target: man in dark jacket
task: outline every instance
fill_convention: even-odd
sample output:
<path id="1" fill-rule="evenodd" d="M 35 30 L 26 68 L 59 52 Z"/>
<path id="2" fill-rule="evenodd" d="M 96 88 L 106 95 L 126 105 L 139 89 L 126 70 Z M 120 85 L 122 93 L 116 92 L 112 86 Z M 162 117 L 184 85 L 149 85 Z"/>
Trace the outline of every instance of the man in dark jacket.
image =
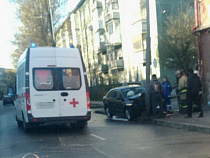
<path id="1" fill-rule="evenodd" d="M 197 75 L 198 74 L 193 73 L 193 71 L 191 68 L 189 71 L 189 76 L 187 80 L 187 91 L 188 107 L 188 113 L 187 117 L 184 118 L 191 118 L 192 116 L 192 107 L 193 103 L 197 102 L 199 109 L 200 112 L 199 117 L 203 117 L 203 113 L 200 100 L 198 99 L 200 99 L 199 92 L 201 91 L 202 87 L 200 79 Z"/>
<path id="2" fill-rule="evenodd" d="M 152 81 L 150 83 L 150 92 L 151 100 L 153 115 L 154 118 L 156 118 L 157 108 L 158 105 L 160 109 L 160 115 L 161 117 L 165 116 L 163 114 L 163 102 L 162 104 L 163 89 L 162 84 L 158 81 L 156 76 L 154 73 L 152 76 Z"/>

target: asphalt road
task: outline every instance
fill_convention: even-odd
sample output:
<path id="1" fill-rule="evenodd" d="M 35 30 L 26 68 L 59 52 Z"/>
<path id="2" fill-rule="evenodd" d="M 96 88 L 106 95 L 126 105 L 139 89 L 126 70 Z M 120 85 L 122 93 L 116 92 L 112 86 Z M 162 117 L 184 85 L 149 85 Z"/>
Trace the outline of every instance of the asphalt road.
<path id="1" fill-rule="evenodd" d="M 12 106 L 2 107 L 0 104 L 0 158 L 31 158 L 35 157 L 46 158 L 170 158 L 205 158 L 210 157 L 210 135 L 162 127 L 136 123 L 131 123 L 125 120 L 108 120 L 105 115 L 95 114 L 93 113 L 92 118 L 87 127 L 82 131 L 72 129 L 68 126 L 56 125 L 45 125 L 33 130 L 29 133 L 24 133 L 24 131 L 18 128 L 15 121 L 14 112 L 14 107 Z"/>

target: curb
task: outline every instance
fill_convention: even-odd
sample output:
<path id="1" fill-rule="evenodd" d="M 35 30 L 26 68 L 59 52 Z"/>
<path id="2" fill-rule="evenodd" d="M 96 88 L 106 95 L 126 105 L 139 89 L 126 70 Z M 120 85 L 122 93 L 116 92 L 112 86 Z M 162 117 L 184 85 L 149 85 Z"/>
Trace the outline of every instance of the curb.
<path id="1" fill-rule="evenodd" d="M 145 122 L 150 123 L 154 125 L 167 127 L 172 128 L 178 129 L 182 129 L 186 131 L 190 131 L 203 133 L 210 134 L 210 127 L 206 126 L 197 125 L 193 124 L 183 123 L 174 122 L 161 120 L 157 120 L 143 119 L 138 119 L 138 122 Z M 95 112 L 94 110 L 94 113 L 106 115 L 105 111 L 100 110 L 96 110 Z"/>
<path id="2" fill-rule="evenodd" d="M 156 120 L 152 120 L 152 122 L 151 123 L 155 125 L 167 127 L 179 129 L 182 129 L 188 131 L 192 131 L 197 132 L 210 134 L 210 127 L 206 126 L 202 126 L 193 124 L 183 123 L 172 122 L 168 121 Z"/>

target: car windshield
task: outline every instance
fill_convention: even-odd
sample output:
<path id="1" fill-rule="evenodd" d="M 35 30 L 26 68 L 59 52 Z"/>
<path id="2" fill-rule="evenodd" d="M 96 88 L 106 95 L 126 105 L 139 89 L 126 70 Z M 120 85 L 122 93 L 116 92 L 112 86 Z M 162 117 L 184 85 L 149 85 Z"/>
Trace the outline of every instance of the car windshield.
<path id="1" fill-rule="evenodd" d="M 125 88 L 121 90 L 121 92 L 125 98 L 131 97 L 132 96 L 137 95 L 145 91 L 145 89 L 141 87 L 127 87 L 129 88 Z"/>

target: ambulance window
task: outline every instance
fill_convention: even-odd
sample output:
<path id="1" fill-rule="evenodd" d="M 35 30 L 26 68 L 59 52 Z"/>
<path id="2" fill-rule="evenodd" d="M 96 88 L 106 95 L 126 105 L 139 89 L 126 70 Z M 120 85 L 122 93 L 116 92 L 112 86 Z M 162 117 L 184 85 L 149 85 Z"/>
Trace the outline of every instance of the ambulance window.
<path id="1" fill-rule="evenodd" d="M 35 69 L 34 74 L 34 85 L 37 90 L 49 90 L 53 89 L 53 81 L 52 70 L 50 69 Z"/>
<path id="2" fill-rule="evenodd" d="M 81 86 L 81 81 L 80 70 L 77 68 L 65 68 L 63 69 L 62 70 L 62 74 L 63 88 L 66 90 L 76 90 L 80 88 Z"/>

